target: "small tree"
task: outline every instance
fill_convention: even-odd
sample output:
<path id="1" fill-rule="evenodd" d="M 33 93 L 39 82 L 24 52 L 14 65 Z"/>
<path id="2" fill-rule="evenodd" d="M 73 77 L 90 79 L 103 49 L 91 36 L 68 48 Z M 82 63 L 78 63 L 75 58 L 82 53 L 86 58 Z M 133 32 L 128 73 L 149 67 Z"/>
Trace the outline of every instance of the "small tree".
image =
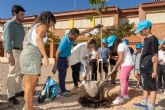
<path id="1" fill-rule="evenodd" d="M 103 36 L 106 37 L 110 36 L 111 35 L 115 35 L 120 38 L 122 39 L 124 37 L 128 37 L 132 35 L 134 35 L 135 30 L 134 27 L 135 23 L 128 24 L 130 23 L 126 22 L 120 25 L 119 26 L 115 25 L 108 27 L 103 30 Z"/>
<path id="2" fill-rule="evenodd" d="M 47 34 L 48 38 L 48 42 L 46 43 L 46 47 L 48 47 L 51 42 L 55 43 L 59 43 L 60 41 L 59 36 L 54 35 L 54 33 L 50 31 L 49 30 Z"/>

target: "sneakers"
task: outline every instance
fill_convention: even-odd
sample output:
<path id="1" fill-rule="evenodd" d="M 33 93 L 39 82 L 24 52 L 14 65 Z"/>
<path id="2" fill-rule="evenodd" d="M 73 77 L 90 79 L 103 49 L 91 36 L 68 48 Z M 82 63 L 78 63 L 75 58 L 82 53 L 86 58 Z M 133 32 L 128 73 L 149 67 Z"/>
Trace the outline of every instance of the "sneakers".
<path id="1" fill-rule="evenodd" d="M 120 96 L 119 96 L 112 102 L 114 105 L 118 105 L 121 104 L 125 102 L 124 98 L 123 98 Z"/>
<path id="2" fill-rule="evenodd" d="M 140 108 L 144 110 L 148 110 L 148 109 L 147 105 L 144 105 L 140 103 L 134 103 L 133 106 Z"/>
<path id="3" fill-rule="evenodd" d="M 123 97 L 124 100 L 129 100 L 130 98 L 128 95 L 128 94 L 124 96 Z"/>
<path id="4" fill-rule="evenodd" d="M 23 97 L 24 95 L 24 91 L 22 91 L 18 93 L 15 93 L 15 97 Z"/>
<path id="5" fill-rule="evenodd" d="M 155 107 L 148 107 L 148 109 L 146 110 L 155 110 Z"/>
<path id="6" fill-rule="evenodd" d="M 17 97 L 12 97 L 8 99 L 9 103 L 10 106 L 11 104 L 11 106 L 20 104 L 20 101 L 15 98 Z"/>

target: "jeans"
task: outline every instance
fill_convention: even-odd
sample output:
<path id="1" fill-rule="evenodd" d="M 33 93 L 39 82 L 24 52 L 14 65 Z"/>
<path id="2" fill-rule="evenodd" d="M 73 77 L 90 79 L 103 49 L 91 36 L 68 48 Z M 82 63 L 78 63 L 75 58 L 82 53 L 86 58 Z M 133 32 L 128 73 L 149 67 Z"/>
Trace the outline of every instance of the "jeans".
<path id="1" fill-rule="evenodd" d="M 66 74 L 68 66 L 68 63 L 67 58 L 63 57 L 64 58 L 60 57 L 58 63 L 57 67 L 59 74 L 58 75 L 60 88 L 61 90 L 61 92 L 65 92 L 66 91 L 65 84 Z"/>
<path id="2" fill-rule="evenodd" d="M 79 77 L 79 73 L 81 64 L 80 62 L 71 66 L 72 72 L 72 76 L 74 84 L 74 86 L 78 86 Z"/>

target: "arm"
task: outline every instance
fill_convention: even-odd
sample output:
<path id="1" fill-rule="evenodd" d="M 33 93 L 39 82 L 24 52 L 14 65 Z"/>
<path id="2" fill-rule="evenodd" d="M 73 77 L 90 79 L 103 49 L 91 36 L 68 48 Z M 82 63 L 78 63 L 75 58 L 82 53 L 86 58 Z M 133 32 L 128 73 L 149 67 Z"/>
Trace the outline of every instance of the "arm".
<path id="1" fill-rule="evenodd" d="M 14 29 L 11 23 L 10 23 L 6 25 L 4 31 L 4 48 L 6 53 L 6 57 L 9 59 L 9 63 L 12 67 L 13 66 L 15 65 L 15 61 L 12 51 L 12 38 L 14 34 L 14 30 L 12 29 Z"/>
<path id="2" fill-rule="evenodd" d="M 152 78 L 156 78 L 157 77 L 158 63 L 158 41 L 155 37 L 155 40 L 154 38 L 151 45 L 153 45 L 152 49 L 153 57 L 152 56 L 153 69 Z"/>
<path id="3" fill-rule="evenodd" d="M 80 35 L 84 35 L 84 34 L 88 33 L 97 28 L 101 28 L 103 26 L 99 24 L 95 26 L 95 27 L 87 29 L 81 32 L 80 31 Z"/>
<path id="4" fill-rule="evenodd" d="M 37 31 L 37 36 L 36 40 L 37 46 L 39 49 L 43 57 L 43 62 L 45 65 L 46 67 L 48 64 L 48 59 L 45 48 L 43 40 L 43 38 L 45 35 L 47 31 L 47 29 L 46 25 L 42 25 L 38 26 L 38 27 L 36 31 Z"/>
<path id="5" fill-rule="evenodd" d="M 156 78 L 157 77 L 158 65 L 158 54 L 156 54 L 153 56 L 154 60 L 152 60 L 153 64 L 153 71 L 152 78 Z"/>

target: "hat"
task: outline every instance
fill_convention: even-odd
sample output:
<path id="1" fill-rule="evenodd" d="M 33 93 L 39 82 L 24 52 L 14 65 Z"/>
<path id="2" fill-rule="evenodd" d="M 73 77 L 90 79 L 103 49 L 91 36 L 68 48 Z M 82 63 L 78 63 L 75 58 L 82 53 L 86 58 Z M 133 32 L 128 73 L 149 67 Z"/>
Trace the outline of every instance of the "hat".
<path id="1" fill-rule="evenodd" d="M 128 45 L 129 45 L 129 40 L 128 39 L 124 39 L 123 42 Z"/>
<path id="2" fill-rule="evenodd" d="M 102 38 L 102 43 L 106 44 L 107 43 L 107 39 L 105 38 L 106 37 Z"/>
<path id="3" fill-rule="evenodd" d="M 143 47 L 141 43 L 137 43 L 135 47 L 138 49 L 141 49 Z"/>
<path id="4" fill-rule="evenodd" d="M 108 47 L 109 47 L 113 46 L 114 42 L 115 41 L 117 37 L 114 35 L 112 35 L 107 38 Z"/>
<path id="5" fill-rule="evenodd" d="M 135 32 L 136 34 L 140 33 L 143 29 L 152 27 L 152 23 L 151 22 L 147 20 L 142 20 L 144 21 L 139 22 L 137 26 L 137 28 Z"/>

